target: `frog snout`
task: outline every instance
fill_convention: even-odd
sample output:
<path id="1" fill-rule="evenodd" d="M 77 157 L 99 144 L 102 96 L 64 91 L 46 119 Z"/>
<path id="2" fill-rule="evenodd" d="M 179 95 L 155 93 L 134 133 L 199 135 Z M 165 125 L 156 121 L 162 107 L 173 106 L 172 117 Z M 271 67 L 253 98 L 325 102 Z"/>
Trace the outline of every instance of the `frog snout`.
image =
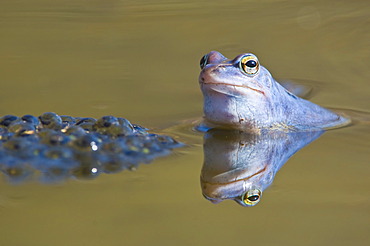
<path id="1" fill-rule="evenodd" d="M 211 51 L 208 55 L 208 62 L 207 62 L 208 64 L 219 63 L 225 60 L 227 60 L 227 58 L 223 56 L 220 52 L 215 51 Z"/>
<path id="2" fill-rule="evenodd" d="M 211 52 L 203 56 L 200 61 L 200 68 L 203 69 L 209 64 L 217 64 L 222 62 L 228 59 L 225 57 L 220 53 L 216 51 L 211 51 Z"/>

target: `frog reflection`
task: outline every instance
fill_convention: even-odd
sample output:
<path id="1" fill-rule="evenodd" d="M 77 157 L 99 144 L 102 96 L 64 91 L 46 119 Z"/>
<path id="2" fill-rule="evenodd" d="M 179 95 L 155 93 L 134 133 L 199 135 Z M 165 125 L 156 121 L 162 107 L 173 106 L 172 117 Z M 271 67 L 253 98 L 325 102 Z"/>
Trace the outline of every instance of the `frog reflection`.
<path id="1" fill-rule="evenodd" d="M 201 186 L 204 197 L 214 203 L 218 203 L 224 200 L 229 199 L 234 200 L 242 206 L 255 206 L 260 200 L 263 192 L 272 182 L 277 172 L 293 154 L 305 146 L 319 137 L 324 131 L 300 132 L 269 132 L 265 134 L 259 135 L 238 131 L 218 130 L 214 129 L 207 132 L 204 137 L 204 162 L 201 174 Z"/>

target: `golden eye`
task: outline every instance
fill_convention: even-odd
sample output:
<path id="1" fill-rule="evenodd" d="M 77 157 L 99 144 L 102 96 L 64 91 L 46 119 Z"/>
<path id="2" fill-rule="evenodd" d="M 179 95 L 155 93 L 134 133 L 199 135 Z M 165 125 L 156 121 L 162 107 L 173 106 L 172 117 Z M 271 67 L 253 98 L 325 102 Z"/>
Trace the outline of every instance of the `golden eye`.
<path id="1" fill-rule="evenodd" d="M 200 68 L 202 69 L 207 65 L 208 59 L 208 54 L 207 54 L 203 56 L 200 61 Z"/>
<path id="2" fill-rule="evenodd" d="M 258 203 L 260 200 L 262 193 L 260 190 L 256 189 L 250 189 L 252 190 L 248 190 L 242 197 L 242 201 L 247 205 L 252 206 Z"/>
<path id="3" fill-rule="evenodd" d="M 248 75 L 252 75 L 256 74 L 259 70 L 259 62 L 256 56 L 250 54 L 241 58 L 240 63 L 240 67 L 244 73 L 245 72 Z"/>

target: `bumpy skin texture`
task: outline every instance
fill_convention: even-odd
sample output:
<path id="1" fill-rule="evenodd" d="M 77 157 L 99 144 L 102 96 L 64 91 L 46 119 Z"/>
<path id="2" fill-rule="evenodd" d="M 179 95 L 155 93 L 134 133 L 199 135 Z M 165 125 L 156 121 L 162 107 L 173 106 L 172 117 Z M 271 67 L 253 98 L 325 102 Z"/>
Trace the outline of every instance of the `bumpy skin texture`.
<path id="1" fill-rule="evenodd" d="M 216 51 L 212 51 L 203 58 L 202 70 L 199 77 L 199 82 L 204 98 L 204 109 L 205 123 L 208 128 L 230 128 L 254 132 L 277 130 L 288 131 L 306 131 L 326 129 L 337 127 L 348 124 L 349 120 L 315 104 L 294 95 L 288 91 L 277 82 L 276 82 L 267 69 L 260 65 L 257 74 L 249 75 L 242 71 L 240 64 L 242 58 L 248 55 L 254 55 L 248 53 L 242 54 L 230 61 L 220 53 Z"/>

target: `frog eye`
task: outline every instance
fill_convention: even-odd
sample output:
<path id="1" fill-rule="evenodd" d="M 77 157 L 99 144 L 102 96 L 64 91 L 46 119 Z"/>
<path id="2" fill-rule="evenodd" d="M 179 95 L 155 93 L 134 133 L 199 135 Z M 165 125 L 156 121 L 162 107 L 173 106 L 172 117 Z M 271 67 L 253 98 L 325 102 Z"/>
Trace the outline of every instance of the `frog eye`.
<path id="1" fill-rule="evenodd" d="M 242 197 L 242 201 L 243 201 L 245 205 L 252 206 L 253 206 L 259 202 L 262 195 L 262 192 L 260 190 L 256 189 L 251 189 L 244 193 Z"/>
<path id="2" fill-rule="evenodd" d="M 208 54 L 207 54 L 203 56 L 200 61 L 200 68 L 202 69 L 207 65 L 208 59 Z"/>
<path id="3" fill-rule="evenodd" d="M 259 70 L 259 62 L 256 56 L 251 54 L 249 54 L 241 58 L 240 63 L 239 65 L 243 72 L 247 74 L 248 75 L 252 75 L 256 74 Z"/>

